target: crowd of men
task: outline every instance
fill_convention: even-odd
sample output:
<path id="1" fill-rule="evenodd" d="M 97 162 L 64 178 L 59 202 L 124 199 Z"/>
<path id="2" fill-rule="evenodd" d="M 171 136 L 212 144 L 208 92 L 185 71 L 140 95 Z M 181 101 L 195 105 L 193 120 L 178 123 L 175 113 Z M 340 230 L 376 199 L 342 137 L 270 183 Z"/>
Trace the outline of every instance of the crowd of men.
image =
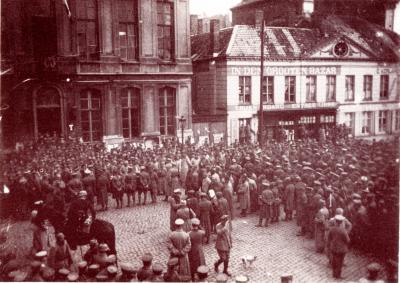
<path id="1" fill-rule="evenodd" d="M 66 141 L 46 136 L 35 142 L 27 143 L 3 160 L 3 182 L 9 190 L 8 213 L 19 220 L 29 216 L 35 202 L 41 200 L 66 213 L 70 204 L 85 190 L 88 200 L 96 210 L 106 210 L 113 206 L 117 209 L 127 206 L 155 204 L 159 195 L 171 205 L 170 230 L 179 230 L 178 244 L 187 257 L 191 249 L 182 245 L 190 239 L 192 231 L 201 231 L 201 240 L 197 246 L 209 243 L 211 234 L 221 235 L 220 222 L 227 218 L 231 220 L 235 217 L 235 201 L 239 202 L 241 218 L 251 214 L 258 214 L 258 227 L 274 225 L 280 221 L 295 221 L 299 227 L 297 235 L 315 239 L 316 252 L 325 253 L 332 268 L 334 277 L 340 278 L 344 257 L 349 247 L 387 258 L 396 259 L 398 222 L 398 144 L 396 140 L 372 142 L 334 137 L 320 141 L 313 139 L 305 139 L 293 142 L 270 142 L 263 147 L 249 142 L 228 147 L 223 145 L 206 146 L 197 148 L 190 146 L 181 147 L 169 146 L 146 149 L 140 146 L 123 145 L 120 149 L 108 151 L 101 144 L 83 144 L 76 141 Z M 170 244 L 171 257 L 168 272 L 194 280 L 206 269 L 202 259 L 192 266 L 176 261 L 173 255 L 177 248 Z M 217 248 L 220 259 L 214 266 L 215 270 L 224 262 L 224 274 L 228 275 L 229 252 Z M 228 220 L 223 226 L 225 232 L 233 228 Z M 109 203 L 109 193 L 113 196 L 115 204 Z M 158 273 L 152 270 L 152 276 Z"/>

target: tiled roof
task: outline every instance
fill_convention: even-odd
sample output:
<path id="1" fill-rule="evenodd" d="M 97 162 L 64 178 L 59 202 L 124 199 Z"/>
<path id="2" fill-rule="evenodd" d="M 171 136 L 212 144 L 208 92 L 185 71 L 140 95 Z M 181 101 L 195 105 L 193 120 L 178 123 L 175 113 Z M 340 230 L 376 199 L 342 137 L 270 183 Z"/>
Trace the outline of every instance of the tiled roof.
<path id="1" fill-rule="evenodd" d="M 243 1 L 232 7 L 231 6 L 231 10 L 236 9 L 240 7 L 246 6 L 252 4 L 259 2 L 261 2 L 264 0 L 243 0 Z"/>
<path id="2" fill-rule="evenodd" d="M 364 20 L 354 18 L 350 19 L 336 16 L 328 16 L 321 21 L 318 25 L 319 29 L 298 28 L 288 27 L 265 27 L 265 48 L 264 53 L 267 60 L 278 60 L 305 59 L 319 49 L 324 47 L 336 39 L 345 37 L 353 44 L 363 50 L 374 59 L 398 60 L 400 57 L 400 37 L 394 33 L 386 30 L 376 25 L 369 23 Z M 253 26 L 245 25 L 238 25 L 233 28 L 225 29 L 220 31 L 220 45 L 219 56 L 225 55 L 229 57 L 260 57 L 260 29 Z M 192 36 L 192 57 L 194 61 L 209 58 L 211 53 L 209 49 L 209 33 Z"/>

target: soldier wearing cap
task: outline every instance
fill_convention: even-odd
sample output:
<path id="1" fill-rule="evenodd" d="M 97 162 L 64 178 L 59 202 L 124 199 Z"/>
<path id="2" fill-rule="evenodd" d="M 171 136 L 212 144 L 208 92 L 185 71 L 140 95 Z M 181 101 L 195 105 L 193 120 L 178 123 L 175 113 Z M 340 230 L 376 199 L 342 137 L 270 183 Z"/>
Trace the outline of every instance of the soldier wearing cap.
<path id="1" fill-rule="evenodd" d="M 147 195 L 150 189 L 150 176 L 145 166 L 141 166 L 140 169 L 140 173 L 138 181 L 138 201 L 139 205 L 141 204 L 146 205 Z M 144 195 L 143 198 L 143 203 L 141 203 L 141 196 Z"/>
<path id="2" fill-rule="evenodd" d="M 200 229 L 200 220 L 196 218 L 192 219 L 192 231 L 188 233 L 190 238 L 191 244 L 191 248 L 188 254 L 190 264 L 190 268 L 192 279 L 192 281 L 194 281 L 196 272 L 198 267 L 205 264 L 205 258 L 203 248 L 203 242 L 205 234 L 204 230 Z"/>
<path id="3" fill-rule="evenodd" d="M 136 274 L 138 271 L 138 269 L 134 266 L 128 263 L 121 263 L 120 265 L 122 274 L 118 277 L 116 281 L 119 282 L 131 282 L 135 280 L 136 278 Z"/>
<path id="4" fill-rule="evenodd" d="M 65 268 L 62 268 L 58 270 L 56 276 L 56 281 L 63 282 L 67 281 L 67 277 L 70 272 L 71 271 Z"/>
<path id="5" fill-rule="evenodd" d="M 117 275 L 118 270 L 116 266 L 115 265 L 111 265 L 106 268 L 108 280 L 106 280 L 111 282 L 115 281 L 115 279 Z"/>
<path id="6" fill-rule="evenodd" d="M 193 280 L 195 282 L 207 282 L 207 279 L 209 271 L 209 267 L 205 265 L 202 265 L 198 267 L 196 271 L 197 275 L 197 279 Z"/>
<path id="7" fill-rule="evenodd" d="M 60 232 L 56 236 L 56 246 L 51 248 L 49 252 L 49 265 L 55 269 L 59 269 L 63 267 L 67 268 L 68 269 L 73 262 L 71 253 L 69 245 L 65 239 L 65 238 L 64 234 Z"/>
<path id="8" fill-rule="evenodd" d="M 45 282 L 50 282 L 54 281 L 54 277 L 55 273 L 54 269 L 53 269 L 49 267 L 44 267 L 41 272 L 41 276 Z"/>
<path id="9" fill-rule="evenodd" d="M 99 265 L 101 270 L 102 269 L 105 268 L 108 264 L 108 253 L 110 250 L 107 244 L 105 243 L 101 243 L 98 248 L 98 250 L 97 254 L 94 255 L 93 260 L 94 263 Z"/>
<path id="10" fill-rule="evenodd" d="M 85 261 L 80 261 L 78 264 L 78 271 L 79 277 L 79 281 L 82 282 L 86 281 L 87 277 L 88 263 Z"/>
<path id="11" fill-rule="evenodd" d="M 179 282 L 181 278 L 180 277 L 178 273 L 177 268 L 179 263 L 179 259 L 176 257 L 171 257 L 168 261 L 167 265 L 168 267 L 167 271 L 164 274 L 163 278 L 165 282 Z"/>
<path id="12" fill-rule="evenodd" d="M 83 188 L 88 194 L 88 199 L 92 204 L 94 206 L 95 189 L 96 181 L 95 177 L 92 171 L 88 168 L 87 167 L 84 171 L 84 177 L 82 178 L 82 182 Z"/>
<path id="13" fill-rule="evenodd" d="M 86 264 L 90 265 L 94 263 L 94 256 L 98 253 L 98 249 L 99 245 L 97 240 L 95 239 L 91 239 L 89 243 L 89 247 L 88 251 L 84 254 L 83 259 L 88 263 Z"/>
<path id="14" fill-rule="evenodd" d="M 319 202 L 319 206 L 320 208 L 316 214 L 316 215 L 314 219 L 315 230 L 314 228 L 315 237 L 314 235 L 315 241 L 316 250 L 318 253 L 322 253 L 325 247 L 325 234 L 329 217 L 329 212 L 327 208 L 326 209 L 326 204 L 324 200 L 320 198 Z"/>
<path id="15" fill-rule="evenodd" d="M 74 200 L 70 205 L 68 213 L 68 220 L 67 227 L 73 230 L 70 232 L 79 232 L 83 227 L 83 222 L 88 218 L 90 213 L 92 221 L 96 218 L 96 213 L 91 202 L 87 198 L 87 191 L 81 190 L 78 195 L 78 199 Z"/>
<path id="16" fill-rule="evenodd" d="M 28 277 L 30 279 L 27 281 L 39 282 L 44 281 L 42 277 L 41 271 L 42 267 L 42 262 L 38 261 L 32 261 L 30 265 L 31 267 L 30 273 Z"/>
<path id="17" fill-rule="evenodd" d="M 341 215 L 336 215 L 335 217 L 336 225 L 329 229 L 327 236 L 327 244 L 331 257 L 331 261 L 333 272 L 333 277 L 337 279 L 342 279 L 341 274 L 344 258 L 348 250 L 348 246 L 350 242 L 350 239 L 345 229 L 340 226 L 345 217 Z"/>
<path id="18" fill-rule="evenodd" d="M 379 273 L 382 268 L 381 267 L 379 263 L 373 262 L 367 266 L 367 271 L 368 273 L 367 278 L 361 278 L 359 281 L 359 283 L 383 283 L 386 281 L 378 279 Z"/>
<path id="19" fill-rule="evenodd" d="M 137 277 L 139 281 L 144 281 L 149 280 L 151 279 L 153 275 L 152 268 L 152 263 L 153 257 L 151 253 L 146 253 L 142 256 L 142 260 L 143 266 L 138 270 Z"/>
<path id="20" fill-rule="evenodd" d="M 137 182 L 137 178 L 136 174 L 133 169 L 133 167 L 128 167 L 128 171 L 127 173 L 124 177 L 124 182 L 125 192 L 127 196 L 127 207 L 130 207 L 131 201 L 132 199 L 132 204 L 134 207 L 136 200 Z"/>
<path id="21" fill-rule="evenodd" d="M 207 194 L 203 192 L 200 193 L 199 210 L 200 214 L 199 217 L 201 226 L 204 228 L 205 234 L 205 243 L 209 243 L 211 232 L 211 218 L 210 220 L 211 215 L 212 205 L 211 201 L 207 199 Z"/>
<path id="22" fill-rule="evenodd" d="M 163 273 L 163 269 L 160 263 L 154 263 L 152 268 L 153 274 L 152 279 L 151 277 L 151 282 L 164 282 Z"/>
<path id="23" fill-rule="evenodd" d="M 292 177 L 288 177 L 285 179 L 285 183 L 283 199 L 285 215 L 285 221 L 289 221 L 292 220 L 293 216 L 293 212 L 295 207 L 295 188 L 294 183 L 295 179 L 294 176 Z"/>
<path id="24" fill-rule="evenodd" d="M 90 282 L 94 282 L 96 281 L 96 277 L 100 270 L 100 265 L 96 264 L 90 264 L 88 268 L 87 281 Z"/>
<path id="25" fill-rule="evenodd" d="M 260 208 L 259 215 L 259 221 L 258 225 L 255 226 L 259 227 L 263 227 L 262 226 L 263 219 L 265 219 L 265 227 L 267 227 L 269 222 L 272 217 L 272 209 L 274 198 L 273 193 L 270 189 L 270 183 L 265 180 L 261 185 L 262 189 L 262 193 L 259 197 Z"/>
<path id="26" fill-rule="evenodd" d="M 179 276 L 191 276 L 190 271 L 190 266 L 189 262 L 188 253 L 191 249 L 191 243 L 189 234 L 183 230 L 184 221 L 179 218 L 175 220 L 176 230 L 172 232 L 169 237 L 169 241 L 168 248 L 170 252 L 170 257 L 179 257 L 178 271 Z"/>
<path id="27" fill-rule="evenodd" d="M 106 172 L 103 170 L 99 170 L 98 176 L 96 180 L 97 188 L 97 202 L 100 203 L 101 207 L 101 211 L 104 211 L 108 209 L 108 192 L 110 189 L 110 184 L 109 179 Z"/>
<path id="28" fill-rule="evenodd" d="M 67 277 L 69 283 L 70 282 L 78 282 L 79 276 L 78 274 L 74 272 L 70 272 Z"/>
<path id="29" fill-rule="evenodd" d="M 217 232 L 217 238 L 216 242 L 215 247 L 219 256 L 218 261 L 214 263 L 214 270 L 218 273 L 219 264 L 223 263 L 224 267 L 222 272 L 229 276 L 230 276 L 228 269 L 229 263 L 230 249 L 232 248 L 232 244 L 231 231 L 229 223 L 229 216 L 224 214 L 221 218 L 221 222 L 217 224 L 216 228 Z"/>

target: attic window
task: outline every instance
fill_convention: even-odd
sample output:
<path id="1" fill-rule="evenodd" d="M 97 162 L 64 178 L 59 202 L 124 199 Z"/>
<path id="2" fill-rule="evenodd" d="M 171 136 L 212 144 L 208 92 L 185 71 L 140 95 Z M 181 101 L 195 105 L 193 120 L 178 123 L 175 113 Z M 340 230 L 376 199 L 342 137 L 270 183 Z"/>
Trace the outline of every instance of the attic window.
<path id="1" fill-rule="evenodd" d="M 343 57 L 347 56 L 349 52 L 349 48 L 347 44 L 345 42 L 341 41 L 337 43 L 336 43 L 333 48 L 333 52 L 335 56 L 339 57 Z"/>

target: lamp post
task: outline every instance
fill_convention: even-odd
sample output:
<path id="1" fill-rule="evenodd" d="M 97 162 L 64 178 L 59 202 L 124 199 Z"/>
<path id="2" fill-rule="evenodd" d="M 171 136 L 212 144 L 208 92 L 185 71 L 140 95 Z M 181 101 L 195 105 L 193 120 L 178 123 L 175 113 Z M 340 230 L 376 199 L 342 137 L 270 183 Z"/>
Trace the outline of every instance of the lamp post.
<path id="1" fill-rule="evenodd" d="M 263 121 L 264 118 L 263 113 L 263 87 L 264 67 L 264 53 L 265 37 L 264 32 L 265 34 L 264 28 L 265 30 L 265 17 L 264 12 L 263 10 L 262 15 L 261 29 L 260 36 L 261 41 L 260 52 L 261 52 L 260 57 L 261 64 L 260 65 L 260 97 L 259 118 L 259 127 L 258 131 L 259 145 L 262 146 L 263 144 Z"/>
<path id="2" fill-rule="evenodd" d="M 180 125 L 181 131 L 181 148 L 183 151 L 184 143 L 184 130 L 186 119 L 183 115 L 178 119 Z"/>

